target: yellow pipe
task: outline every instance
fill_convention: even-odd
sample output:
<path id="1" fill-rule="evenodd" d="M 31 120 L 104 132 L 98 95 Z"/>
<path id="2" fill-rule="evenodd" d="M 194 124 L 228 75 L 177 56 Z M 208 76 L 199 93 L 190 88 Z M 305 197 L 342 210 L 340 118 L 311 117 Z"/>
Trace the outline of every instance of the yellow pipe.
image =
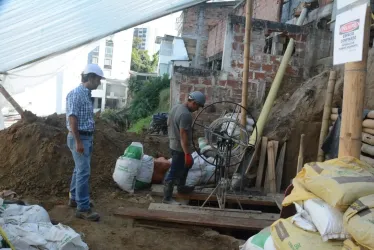
<path id="1" fill-rule="evenodd" d="M 2 237 L 12 250 L 16 250 L 16 249 L 11 243 L 7 237 L 6 233 L 5 232 L 1 227 L 0 225 L 0 234 Z"/>
<path id="2" fill-rule="evenodd" d="M 294 45 L 295 41 L 292 37 L 289 42 L 285 53 L 282 60 L 279 68 L 276 75 L 264 105 L 262 109 L 256 125 L 257 130 L 255 129 L 250 138 L 249 143 L 253 145 L 255 144 L 257 138 L 261 138 L 264 128 L 268 118 L 268 116 L 275 100 L 279 89 L 281 85 L 283 78 L 285 72 L 292 55 L 294 49 Z M 296 24 L 296 25 L 301 26 L 305 20 L 308 10 L 308 9 L 304 7 Z"/>

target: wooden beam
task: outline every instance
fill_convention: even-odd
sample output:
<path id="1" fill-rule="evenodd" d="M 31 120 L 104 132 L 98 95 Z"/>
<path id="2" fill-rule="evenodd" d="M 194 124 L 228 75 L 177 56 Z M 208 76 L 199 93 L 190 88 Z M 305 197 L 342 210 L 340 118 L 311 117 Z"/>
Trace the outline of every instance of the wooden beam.
<path id="1" fill-rule="evenodd" d="M 176 212 L 160 211 L 152 210 L 130 207 L 120 208 L 115 211 L 113 215 L 127 217 L 137 219 L 152 221 L 169 222 L 181 224 L 190 225 L 200 226 L 214 228 L 223 228 L 241 230 L 261 230 L 266 227 L 271 225 L 275 221 L 271 220 L 265 220 L 249 218 L 238 218 L 200 214 L 193 214 Z"/>
<path id="2" fill-rule="evenodd" d="M 325 157 L 324 152 L 322 149 L 322 146 L 328 133 L 329 123 L 329 119 L 331 114 L 332 108 L 332 104 L 335 86 L 336 80 L 336 71 L 330 71 L 330 74 L 328 83 L 327 90 L 324 107 L 324 111 L 323 116 L 321 129 L 320 134 L 318 150 L 317 161 L 320 162 L 324 161 Z"/>
<path id="3" fill-rule="evenodd" d="M 265 163 L 266 159 L 266 155 L 268 139 L 267 137 L 262 137 L 262 142 L 261 146 L 260 159 L 257 172 L 256 183 L 256 188 L 261 188 L 264 171 Z"/>
<path id="4" fill-rule="evenodd" d="M 358 62 L 345 63 L 345 65 L 343 99 L 343 109 L 339 145 L 339 157 L 350 156 L 357 158 L 360 158 L 361 151 L 362 125 L 363 105 L 364 107 L 365 88 L 367 73 L 367 65 L 371 17 L 371 11 L 370 7 L 367 7 L 365 24 L 364 29 L 364 33 L 363 50 L 362 61 Z"/>
<path id="5" fill-rule="evenodd" d="M 4 87 L 1 83 L 0 85 L 0 92 L 5 98 L 15 109 L 20 115 L 23 119 L 24 117 L 24 112 L 20 105 L 16 102 Z"/>
<path id="6" fill-rule="evenodd" d="M 282 146 L 279 156 L 276 166 L 276 182 L 277 192 L 279 193 L 281 189 L 282 180 L 283 174 L 283 169 L 285 157 L 286 150 L 287 144 L 287 142 L 284 142 L 284 143 Z"/>
<path id="7" fill-rule="evenodd" d="M 148 210 L 164 211 L 173 212 L 184 213 L 195 214 L 206 215 L 221 216 L 225 217 L 255 219 L 267 220 L 271 220 L 275 221 L 275 220 L 279 219 L 279 214 L 269 213 L 263 213 L 260 211 L 243 210 L 237 209 L 227 209 L 223 210 L 218 208 L 213 208 L 205 207 L 203 208 L 195 206 L 187 206 L 183 205 L 179 206 L 165 204 L 159 203 L 150 203 Z"/>
<path id="8" fill-rule="evenodd" d="M 277 206 L 273 198 L 271 197 L 263 196 L 241 195 L 232 195 L 228 194 L 226 198 L 226 201 L 230 203 L 237 203 L 237 199 L 239 200 L 242 205 L 249 205 L 270 206 Z M 190 200 L 194 200 L 205 201 L 208 197 L 209 196 L 210 192 L 196 192 L 196 191 L 190 194 L 180 194 L 175 190 L 174 189 L 173 197 L 177 199 Z M 162 197 L 163 195 L 163 186 L 161 185 L 152 185 L 152 190 L 151 195 L 156 196 Z M 209 201 L 217 201 L 216 197 L 212 196 L 213 197 L 210 197 Z M 211 191 L 211 189 L 208 190 Z"/>
<path id="9" fill-rule="evenodd" d="M 305 135 L 303 133 L 300 138 L 300 145 L 298 158 L 297 169 L 296 175 L 300 172 L 303 167 L 304 157 L 304 139 Z"/>
<path id="10" fill-rule="evenodd" d="M 248 105 L 248 90 L 249 70 L 250 52 L 250 48 L 252 29 L 252 15 L 253 7 L 252 0 L 246 0 L 246 14 L 245 29 L 244 50 L 243 58 L 244 60 L 243 70 L 242 89 L 242 100 L 241 104 L 244 108 L 241 111 L 241 123 L 244 127 L 245 129 L 246 125 L 246 120 L 247 116 L 246 109 Z"/>
<path id="11" fill-rule="evenodd" d="M 275 167 L 275 159 L 274 142 L 272 141 L 268 143 L 268 177 L 269 189 L 271 193 L 276 193 Z"/>

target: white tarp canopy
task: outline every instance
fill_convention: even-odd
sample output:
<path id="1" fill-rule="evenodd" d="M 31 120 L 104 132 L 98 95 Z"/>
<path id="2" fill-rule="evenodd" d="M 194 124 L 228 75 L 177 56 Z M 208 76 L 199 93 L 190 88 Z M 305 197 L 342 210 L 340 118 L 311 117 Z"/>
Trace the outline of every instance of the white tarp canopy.
<path id="1" fill-rule="evenodd" d="M 60 0 L 0 0 L 0 74 L 18 67 L 41 59 L 54 54 L 65 52 L 87 43 L 98 40 L 112 34 L 172 13 L 205 1 L 201 0 L 68 0 L 64 1 Z"/>

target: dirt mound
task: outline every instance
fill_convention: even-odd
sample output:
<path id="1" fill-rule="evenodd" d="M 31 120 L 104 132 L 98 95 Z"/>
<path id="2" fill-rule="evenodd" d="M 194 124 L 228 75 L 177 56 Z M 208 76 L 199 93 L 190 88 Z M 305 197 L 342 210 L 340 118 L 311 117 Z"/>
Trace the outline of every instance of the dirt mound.
<path id="1" fill-rule="evenodd" d="M 65 116 L 55 114 L 45 118 L 37 117 L 31 113 L 27 112 L 24 119 L 6 130 L 0 131 L 0 190 L 7 189 L 11 189 L 21 194 L 25 194 L 37 196 L 52 195 L 68 195 L 70 180 L 74 164 L 70 151 L 66 144 L 67 131 L 65 125 Z M 167 138 L 149 138 L 143 135 L 138 135 L 130 133 L 122 133 L 116 132 L 112 126 L 96 117 L 96 129 L 94 137 L 94 149 L 92 157 L 91 170 L 91 189 L 93 194 L 103 189 L 115 188 L 115 184 L 112 180 L 112 175 L 115 165 L 116 159 L 122 154 L 127 146 L 133 141 L 137 141 L 143 143 L 146 154 L 157 156 L 162 155 L 168 155 L 168 151 Z"/>

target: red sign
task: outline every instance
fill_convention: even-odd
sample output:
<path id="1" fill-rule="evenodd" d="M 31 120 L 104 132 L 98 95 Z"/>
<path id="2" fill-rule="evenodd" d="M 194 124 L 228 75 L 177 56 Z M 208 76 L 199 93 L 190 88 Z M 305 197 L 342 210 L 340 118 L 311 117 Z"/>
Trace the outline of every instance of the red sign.
<path id="1" fill-rule="evenodd" d="M 351 32 L 359 29 L 360 24 L 360 20 L 358 19 L 353 21 L 352 21 L 340 26 L 340 34 L 343 34 Z"/>

